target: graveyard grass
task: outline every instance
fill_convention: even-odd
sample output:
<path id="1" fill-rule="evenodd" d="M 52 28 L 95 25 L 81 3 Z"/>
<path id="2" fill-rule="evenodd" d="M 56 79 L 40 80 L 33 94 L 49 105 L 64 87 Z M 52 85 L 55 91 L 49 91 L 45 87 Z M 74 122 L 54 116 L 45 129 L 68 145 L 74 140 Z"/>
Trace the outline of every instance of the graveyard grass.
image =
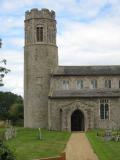
<path id="1" fill-rule="evenodd" d="M 90 131 L 86 133 L 87 136 L 91 144 L 94 151 L 97 155 L 99 159 L 100 160 L 120 160 L 120 142 L 108 141 L 104 141 L 102 137 L 97 137 L 97 132 L 95 131 Z"/>
<path id="2" fill-rule="evenodd" d="M 18 129 L 17 130 L 17 137 L 13 139 L 7 141 L 7 144 L 12 150 L 15 154 L 17 158 L 17 160 L 31 160 L 44 157 L 51 157 L 60 155 L 63 152 L 67 142 L 70 136 L 70 133 L 66 132 L 62 132 L 52 131 L 42 130 L 42 140 L 39 140 L 39 134 L 38 129 L 28 129 L 20 128 Z"/>

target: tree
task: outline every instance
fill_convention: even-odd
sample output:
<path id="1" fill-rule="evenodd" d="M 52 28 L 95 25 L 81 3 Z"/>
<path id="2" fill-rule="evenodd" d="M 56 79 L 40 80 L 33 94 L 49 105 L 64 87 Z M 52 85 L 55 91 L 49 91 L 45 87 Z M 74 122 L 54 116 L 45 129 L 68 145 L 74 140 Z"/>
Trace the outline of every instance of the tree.
<path id="1" fill-rule="evenodd" d="M 24 104 L 16 103 L 14 104 L 10 107 L 9 114 L 10 118 L 12 121 L 14 123 L 20 120 L 23 120 L 24 109 L 22 108 L 24 108 L 23 105 Z"/>
<path id="2" fill-rule="evenodd" d="M 5 66 L 7 62 L 4 58 L 3 60 L 0 60 L 0 65 L 1 63 L 0 70 L 0 86 L 1 86 L 5 85 L 3 83 L 3 79 L 5 75 L 9 72 L 11 71 L 5 67 Z M 2 40 L 0 38 L 0 49 L 2 45 Z"/>
<path id="3" fill-rule="evenodd" d="M 10 119 L 9 111 L 12 106 L 17 103 L 18 104 L 22 104 L 23 106 L 23 98 L 20 96 L 16 94 L 9 92 L 0 92 L 0 119 L 3 120 Z"/>

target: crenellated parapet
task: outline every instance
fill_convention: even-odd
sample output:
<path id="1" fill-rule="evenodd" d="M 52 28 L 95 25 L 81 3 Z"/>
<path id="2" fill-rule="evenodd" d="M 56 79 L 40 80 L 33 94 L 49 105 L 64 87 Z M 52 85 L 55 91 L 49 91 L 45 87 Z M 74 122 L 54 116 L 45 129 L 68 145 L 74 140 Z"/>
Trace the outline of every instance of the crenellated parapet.
<path id="1" fill-rule="evenodd" d="M 51 11 L 47 9 L 43 8 L 44 9 L 39 10 L 36 8 L 33 9 L 29 11 L 26 11 L 25 14 L 25 20 L 28 20 L 34 18 L 45 18 L 55 20 L 55 13 L 52 9 Z"/>

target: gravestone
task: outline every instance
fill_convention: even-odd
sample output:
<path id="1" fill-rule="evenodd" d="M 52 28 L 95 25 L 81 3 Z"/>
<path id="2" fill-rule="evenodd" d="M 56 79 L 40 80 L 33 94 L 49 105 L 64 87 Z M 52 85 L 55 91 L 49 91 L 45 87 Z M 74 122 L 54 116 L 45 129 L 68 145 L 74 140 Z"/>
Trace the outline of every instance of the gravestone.
<path id="1" fill-rule="evenodd" d="M 112 139 L 112 130 L 109 128 L 108 127 L 105 131 L 105 135 L 104 140 L 107 141 L 113 140 Z"/>
<path id="2" fill-rule="evenodd" d="M 7 128 L 5 132 L 5 140 L 9 140 L 9 139 L 17 137 L 16 136 L 16 129 L 13 127 L 9 127 L 11 128 Z"/>

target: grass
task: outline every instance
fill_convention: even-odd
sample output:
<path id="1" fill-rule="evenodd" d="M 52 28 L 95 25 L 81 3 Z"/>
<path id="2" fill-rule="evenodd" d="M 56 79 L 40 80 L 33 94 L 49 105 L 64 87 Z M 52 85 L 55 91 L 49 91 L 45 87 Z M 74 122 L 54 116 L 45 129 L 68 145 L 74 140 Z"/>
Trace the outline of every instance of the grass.
<path id="1" fill-rule="evenodd" d="M 103 137 L 104 137 L 106 133 L 105 129 L 100 129 L 97 131 L 97 135 Z M 120 130 L 116 131 L 118 130 L 112 130 L 111 135 L 114 136 L 120 135 Z"/>
<path id="2" fill-rule="evenodd" d="M 17 137 L 13 139 L 7 141 L 6 143 L 15 154 L 17 158 L 17 160 L 32 160 L 38 158 L 46 157 L 57 156 L 61 154 L 63 152 L 70 135 L 70 133 L 66 132 L 60 132 L 52 131 L 42 130 L 42 140 L 39 140 L 38 135 L 38 129 L 29 129 L 19 128 L 17 131 Z"/>
<path id="3" fill-rule="evenodd" d="M 97 137 L 97 132 L 95 131 L 89 131 L 91 132 L 87 132 L 86 134 L 93 148 L 93 149 L 98 156 L 99 160 L 120 160 L 120 142 L 108 141 L 103 141 L 105 140 L 101 137 Z"/>

